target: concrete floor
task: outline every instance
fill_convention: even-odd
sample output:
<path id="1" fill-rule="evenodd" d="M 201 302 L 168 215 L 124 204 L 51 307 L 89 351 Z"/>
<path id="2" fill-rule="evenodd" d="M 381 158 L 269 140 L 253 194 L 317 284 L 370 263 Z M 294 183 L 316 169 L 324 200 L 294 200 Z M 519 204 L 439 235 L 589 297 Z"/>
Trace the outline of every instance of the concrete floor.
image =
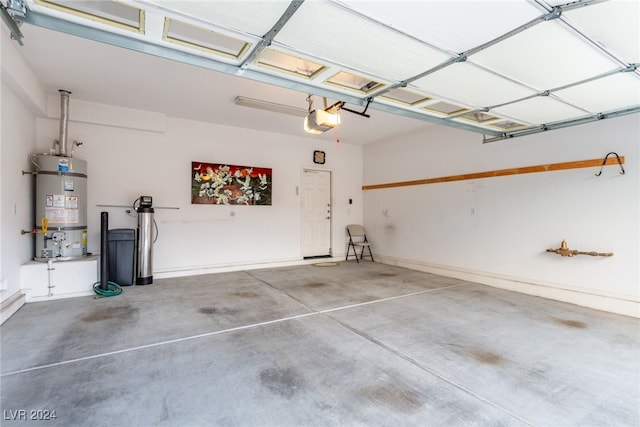
<path id="1" fill-rule="evenodd" d="M 27 304 L 2 326 L 1 371 L 2 425 L 79 426 L 375 426 L 640 426 L 640 347 L 639 320 L 377 263 L 348 261 L 334 267 L 301 266 L 159 280 L 150 286 L 126 287 L 121 296 L 99 299 L 89 297 Z M 29 420 L 51 414 L 43 411 L 55 411 L 56 418 L 46 422 Z"/>

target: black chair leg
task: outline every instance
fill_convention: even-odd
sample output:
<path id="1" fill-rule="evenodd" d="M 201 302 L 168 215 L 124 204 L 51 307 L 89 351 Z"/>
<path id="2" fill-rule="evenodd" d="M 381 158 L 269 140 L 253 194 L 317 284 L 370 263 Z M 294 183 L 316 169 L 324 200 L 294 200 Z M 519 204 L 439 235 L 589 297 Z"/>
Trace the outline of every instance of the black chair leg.
<path id="1" fill-rule="evenodd" d="M 345 261 L 349 260 L 348 259 L 349 253 L 351 248 L 353 248 L 354 252 L 354 255 L 356 259 L 357 263 L 359 263 L 359 261 L 357 251 L 355 245 L 352 245 L 351 242 L 348 246 L 347 255 L 346 253 Z"/>

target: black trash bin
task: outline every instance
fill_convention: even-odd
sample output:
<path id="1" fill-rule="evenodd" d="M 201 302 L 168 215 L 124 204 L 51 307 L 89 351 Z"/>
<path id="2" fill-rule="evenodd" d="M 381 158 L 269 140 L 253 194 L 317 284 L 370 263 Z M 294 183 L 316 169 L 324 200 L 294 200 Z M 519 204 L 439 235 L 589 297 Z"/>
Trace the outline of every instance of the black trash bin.
<path id="1" fill-rule="evenodd" d="M 135 283 L 134 273 L 135 271 L 135 229 L 112 229 L 108 231 L 108 244 L 109 260 L 108 258 L 109 281 L 116 283 L 121 286 L 129 286 Z"/>

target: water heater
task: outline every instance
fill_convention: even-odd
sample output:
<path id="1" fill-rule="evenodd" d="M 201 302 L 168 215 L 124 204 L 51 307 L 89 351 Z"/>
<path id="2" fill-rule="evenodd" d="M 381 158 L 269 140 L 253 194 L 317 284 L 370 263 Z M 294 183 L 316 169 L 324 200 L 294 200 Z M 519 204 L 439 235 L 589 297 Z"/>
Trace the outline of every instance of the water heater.
<path id="1" fill-rule="evenodd" d="M 37 169 L 32 173 L 36 176 L 35 191 L 35 224 L 33 230 L 35 234 L 35 259 L 40 261 L 77 259 L 87 255 L 87 161 L 76 159 L 67 150 L 68 107 L 70 91 L 60 90 L 61 102 L 60 136 L 48 154 L 37 154 L 32 156 L 32 162 Z M 82 144 L 74 140 L 74 147 Z"/>
<path id="2" fill-rule="evenodd" d="M 87 161 L 52 155 L 35 155 L 32 160 L 38 167 L 36 174 L 35 206 L 36 210 L 35 216 L 36 244 L 35 256 L 36 260 L 47 260 L 53 258 L 59 260 L 76 259 L 87 255 Z"/>

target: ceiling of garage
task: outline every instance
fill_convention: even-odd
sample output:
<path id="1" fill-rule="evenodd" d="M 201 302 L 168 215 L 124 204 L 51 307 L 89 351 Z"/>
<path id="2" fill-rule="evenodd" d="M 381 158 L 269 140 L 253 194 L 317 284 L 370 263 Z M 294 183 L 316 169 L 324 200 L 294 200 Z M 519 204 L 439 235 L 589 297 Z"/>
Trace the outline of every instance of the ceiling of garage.
<path id="1" fill-rule="evenodd" d="M 561 2 L 556 0 L 446 1 L 354 1 L 350 0 L 262 1 L 205 1 L 163 0 L 129 1 L 30 0 L 24 17 L 16 18 L 32 25 L 21 25 L 24 57 L 50 92 L 63 87 L 84 100 L 162 112 L 168 115 L 301 135 L 303 117 L 307 108 L 307 94 L 314 94 L 313 109 L 324 109 L 323 97 L 328 98 L 328 105 L 344 100 L 341 126 L 319 137 L 363 144 L 422 129 L 434 122 L 479 133 L 479 140 L 493 141 L 640 111 L 640 1 L 626 0 Z M 234 103 L 237 96 L 298 108 L 294 115 L 239 106 Z M 352 112 L 366 112 L 370 119 Z"/>

